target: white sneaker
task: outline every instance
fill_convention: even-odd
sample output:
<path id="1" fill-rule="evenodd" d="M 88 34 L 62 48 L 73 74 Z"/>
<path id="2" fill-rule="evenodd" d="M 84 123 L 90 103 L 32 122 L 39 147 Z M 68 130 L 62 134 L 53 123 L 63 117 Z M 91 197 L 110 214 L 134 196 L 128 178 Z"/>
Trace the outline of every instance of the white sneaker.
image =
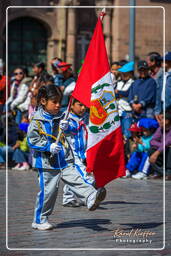
<path id="1" fill-rule="evenodd" d="M 132 175 L 132 178 L 135 179 L 147 179 L 147 175 L 146 174 L 142 172 L 139 172 L 134 175 Z"/>
<path id="2" fill-rule="evenodd" d="M 126 171 L 126 175 L 121 177 L 122 178 L 130 178 L 131 176 L 131 172 L 127 169 Z"/>
<path id="3" fill-rule="evenodd" d="M 32 228 L 34 229 L 43 230 L 41 231 L 45 230 L 48 230 L 53 229 L 53 225 L 47 222 L 41 224 L 33 223 L 32 224 Z"/>
<path id="4" fill-rule="evenodd" d="M 22 166 L 17 169 L 17 170 L 22 171 L 29 170 L 30 166 L 29 168 L 29 165 L 25 166 Z"/>
<path id="5" fill-rule="evenodd" d="M 100 202 L 104 200 L 106 196 L 106 189 L 104 188 L 100 188 L 94 193 L 93 193 L 88 197 L 87 202 L 87 207 L 89 211 L 92 211 L 97 210 L 95 209 L 99 206 Z"/>
<path id="6" fill-rule="evenodd" d="M 19 164 L 18 164 L 11 169 L 13 170 L 17 170 L 21 168 Z"/>

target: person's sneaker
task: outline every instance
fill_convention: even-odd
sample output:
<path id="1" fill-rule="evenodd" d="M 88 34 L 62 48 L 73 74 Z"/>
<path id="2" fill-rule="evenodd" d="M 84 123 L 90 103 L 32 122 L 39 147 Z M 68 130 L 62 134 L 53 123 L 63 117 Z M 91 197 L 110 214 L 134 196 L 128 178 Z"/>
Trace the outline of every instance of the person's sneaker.
<path id="1" fill-rule="evenodd" d="M 127 168 L 126 173 L 126 175 L 121 177 L 122 178 L 130 178 L 131 176 L 131 174 L 129 170 Z"/>
<path id="2" fill-rule="evenodd" d="M 72 201 L 64 204 L 62 205 L 65 207 L 78 207 L 84 205 L 76 201 Z"/>
<path id="3" fill-rule="evenodd" d="M 93 211 L 97 209 L 96 208 L 99 206 L 100 202 L 104 200 L 106 196 L 106 190 L 104 187 L 102 188 L 97 189 L 97 192 L 91 194 L 88 198 L 87 203 L 87 207 L 89 211 Z"/>
<path id="4" fill-rule="evenodd" d="M 29 165 L 24 165 L 20 167 L 16 170 L 22 171 L 29 170 L 30 169 Z"/>
<path id="5" fill-rule="evenodd" d="M 147 179 L 147 175 L 146 174 L 142 172 L 139 172 L 134 175 L 132 175 L 132 178 L 135 179 L 139 179 L 139 180 L 143 179 Z"/>
<path id="6" fill-rule="evenodd" d="M 17 170 L 21 168 L 21 164 L 18 164 L 11 169 L 13 170 Z"/>
<path id="7" fill-rule="evenodd" d="M 33 223 L 32 224 L 32 228 L 34 229 L 43 230 L 41 231 L 45 230 L 49 230 L 54 228 L 55 227 L 51 224 L 47 222 L 41 224 Z"/>

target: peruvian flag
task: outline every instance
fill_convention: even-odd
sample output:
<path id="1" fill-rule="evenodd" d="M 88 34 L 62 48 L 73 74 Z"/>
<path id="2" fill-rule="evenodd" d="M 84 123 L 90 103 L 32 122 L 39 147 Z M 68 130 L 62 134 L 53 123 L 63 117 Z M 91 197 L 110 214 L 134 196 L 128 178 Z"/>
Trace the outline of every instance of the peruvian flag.
<path id="1" fill-rule="evenodd" d="M 93 172 L 94 174 L 97 186 L 101 187 L 114 179 L 125 175 L 124 151 L 123 140 L 115 97 L 111 79 L 110 68 L 107 55 L 103 33 L 101 17 L 99 17 L 85 59 L 72 96 L 90 108 L 90 112 L 88 132 L 88 145 L 86 154 L 87 158 L 87 172 Z"/>

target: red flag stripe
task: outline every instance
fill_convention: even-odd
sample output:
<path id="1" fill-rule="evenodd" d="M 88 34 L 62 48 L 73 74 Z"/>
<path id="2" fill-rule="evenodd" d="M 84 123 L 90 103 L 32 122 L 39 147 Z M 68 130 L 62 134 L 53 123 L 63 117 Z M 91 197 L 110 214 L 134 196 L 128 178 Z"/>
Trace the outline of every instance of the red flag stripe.
<path id="1" fill-rule="evenodd" d="M 104 37 L 103 38 L 102 24 L 100 18 L 99 18 L 95 28 L 95 30 L 89 46 L 83 66 L 77 81 L 76 84 L 75 90 L 72 94 L 72 96 L 80 101 L 88 107 L 90 106 L 91 93 L 91 89 L 92 85 L 105 75 L 105 74 L 109 72 L 110 68 L 109 66 L 108 59 L 106 51 Z M 97 58 L 92 57 L 97 55 Z"/>

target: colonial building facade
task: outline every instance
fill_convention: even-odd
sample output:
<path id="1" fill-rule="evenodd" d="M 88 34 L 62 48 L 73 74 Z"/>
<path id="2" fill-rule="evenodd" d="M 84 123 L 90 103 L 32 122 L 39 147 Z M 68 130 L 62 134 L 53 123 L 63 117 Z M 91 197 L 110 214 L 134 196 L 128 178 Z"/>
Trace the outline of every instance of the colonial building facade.
<path id="1" fill-rule="evenodd" d="M 106 6 L 106 15 L 103 21 L 103 28 L 109 60 L 114 61 L 121 59 L 129 58 L 129 0 L 50 0 L 14 0 L 0 1 L 1 14 L 0 22 L 2 25 L 0 28 L 0 58 L 5 59 L 5 50 L 6 44 L 5 37 L 6 31 L 5 10 L 7 7 L 8 33 L 8 64 L 10 71 L 19 66 L 27 66 L 31 69 L 31 64 L 40 61 L 45 61 L 50 69 L 49 59 L 57 56 L 68 62 L 73 64 L 73 68 L 77 70 L 85 56 L 97 19 L 98 14 L 102 6 Z M 135 53 L 138 58 L 145 58 L 146 54 L 151 51 L 157 51 L 163 54 L 164 32 L 164 18 L 166 22 L 166 40 L 165 44 L 167 52 L 171 50 L 171 34 L 169 30 L 171 26 L 171 1 L 137 0 L 136 5 Z"/>

